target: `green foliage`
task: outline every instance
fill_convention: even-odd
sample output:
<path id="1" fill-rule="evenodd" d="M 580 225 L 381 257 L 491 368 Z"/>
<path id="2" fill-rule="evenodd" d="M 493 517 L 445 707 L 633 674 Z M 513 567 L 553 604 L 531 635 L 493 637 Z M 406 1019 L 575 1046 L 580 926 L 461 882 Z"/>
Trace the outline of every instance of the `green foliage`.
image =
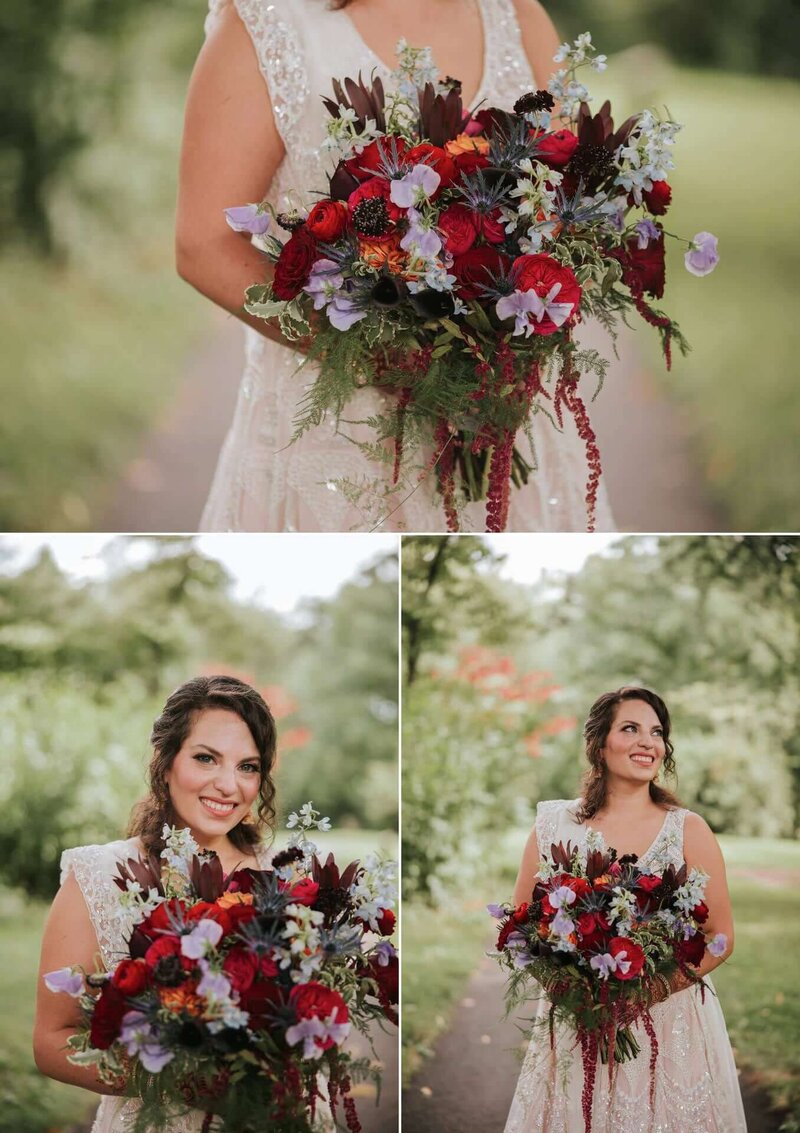
<path id="1" fill-rule="evenodd" d="M 60 854 L 66 846 L 107 841 L 124 835 L 131 804 L 144 794 L 151 725 L 171 689 L 198 672 L 233 672 L 262 689 L 278 719 L 280 760 L 277 775 L 280 804 L 288 811 L 310 798 L 337 824 L 390 827 L 395 823 L 397 807 L 397 588 L 392 558 L 376 562 L 333 598 L 308 606 L 301 626 L 232 596 L 229 575 L 218 562 L 200 553 L 190 537 L 140 539 L 151 555 L 144 565 L 132 566 L 127 555 L 130 540 L 117 540 L 107 552 L 112 568 L 105 580 L 77 586 L 64 576 L 47 552 L 19 575 L 0 574 L 0 734 L 7 754 L 0 791 L 4 817 L 0 833 L 0 878 L 39 896 L 49 896 L 57 885 Z"/>
<path id="2" fill-rule="evenodd" d="M 601 51 L 614 52 L 642 42 L 657 43 L 677 59 L 690 64 L 762 75 L 800 76 L 800 60 L 797 49 L 800 38 L 800 13 L 792 0 L 713 0 L 699 7 L 690 0 L 655 0 L 645 5 L 632 0 L 562 0 L 553 12 L 563 37 L 573 37 L 589 28 Z"/>

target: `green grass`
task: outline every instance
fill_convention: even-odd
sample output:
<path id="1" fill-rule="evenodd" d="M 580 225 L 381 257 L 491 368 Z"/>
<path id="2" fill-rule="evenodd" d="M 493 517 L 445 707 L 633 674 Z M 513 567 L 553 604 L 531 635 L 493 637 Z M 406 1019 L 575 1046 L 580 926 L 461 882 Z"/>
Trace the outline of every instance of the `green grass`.
<path id="1" fill-rule="evenodd" d="M 800 1106 L 800 970 L 794 960 L 800 951 L 800 887 L 796 884 L 800 862 L 800 844 L 787 840 L 722 837 L 736 926 L 735 955 L 713 975 L 740 1069 L 750 1072 L 766 1090 L 775 1105 L 786 1111 Z M 490 943 L 484 901 L 510 892 L 513 880 L 510 865 L 500 878 L 486 882 L 481 893 L 439 911 L 409 900 L 403 904 L 403 1012 L 404 1076 L 408 1081 L 429 1054 L 436 1036 L 445 1029 L 484 948 Z M 524 832 L 512 831 L 504 840 L 504 845 L 523 845 Z M 774 884 L 746 875 L 750 871 L 769 872 Z"/>
<path id="2" fill-rule="evenodd" d="M 151 14 L 135 36 L 133 76 L 123 93 L 124 113 L 118 123 L 108 122 L 78 159 L 70 184 L 61 188 L 54 203 L 57 236 L 68 253 L 64 263 L 44 263 L 13 247 L 0 260 L 0 337 L 3 343 L 3 411 L 0 423 L 0 530 L 95 529 L 111 489 L 183 377 L 189 347 L 201 342 L 210 307 L 174 273 L 173 220 L 183 95 L 189 69 L 179 71 L 170 60 L 184 33 L 176 16 Z"/>
<path id="3" fill-rule="evenodd" d="M 800 507 L 794 485 L 800 480 L 800 450 L 797 445 L 796 338 L 794 311 L 800 301 L 800 231 L 796 169 L 787 146 L 800 105 L 800 85 L 787 80 L 757 78 L 656 66 L 648 79 L 639 73 L 627 83 L 631 93 L 613 93 L 614 105 L 627 112 L 645 104 L 667 105 L 673 117 L 686 125 L 675 145 L 674 203 L 664 220 L 666 230 L 688 238 L 704 229 L 719 236 L 720 263 L 713 274 L 700 280 L 684 270 L 682 245 L 668 240 L 667 283 L 663 309 L 677 320 L 694 349 L 686 359 L 676 356 L 671 376 L 665 373 L 656 336 L 642 325 L 636 339 L 658 379 L 684 404 L 708 486 L 729 518 L 732 530 L 796 530 L 800 525 Z M 632 83 L 650 84 L 633 94 Z"/>

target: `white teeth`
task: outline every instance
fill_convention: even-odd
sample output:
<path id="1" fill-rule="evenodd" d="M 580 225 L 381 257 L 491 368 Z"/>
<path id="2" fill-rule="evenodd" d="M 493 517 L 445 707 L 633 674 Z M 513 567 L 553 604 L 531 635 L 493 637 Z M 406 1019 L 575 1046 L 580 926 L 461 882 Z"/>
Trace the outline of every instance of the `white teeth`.
<path id="1" fill-rule="evenodd" d="M 235 808 L 235 804 L 220 804 L 206 798 L 202 798 L 202 800 L 206 806 L 215 811 L 226 814 L 231 812 Z"/>
<path id="2" fill-rule="evenodd" d="M 650 766 L 654 761 L 654 757 L 642 756 L 631 756 L 632 761 L 645 765 Z"/>

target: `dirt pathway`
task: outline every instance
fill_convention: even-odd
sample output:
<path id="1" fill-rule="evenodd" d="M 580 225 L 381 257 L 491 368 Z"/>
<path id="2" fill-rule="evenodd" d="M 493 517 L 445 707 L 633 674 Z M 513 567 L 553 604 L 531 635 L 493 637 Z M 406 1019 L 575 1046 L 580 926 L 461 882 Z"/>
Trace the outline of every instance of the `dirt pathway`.
<path id="1" fill-rule="evenodd" d="M 433 1055 L 402 1094 L 402 1133 L 502 1133 L 519 1071 L 520 1058 L 525 1042 L 515 1020 L 501 1021 L 505 975 L 494 961 L 484 957 L 455 1011 L 450 1028 L 435 1042 Z M 768 1116 L 766 1097 L 751 1083 L 743 1078 L 741 1082 L 749 1133 L 776 1133 L 780 1122 Z"/>
<path id="2" fill-rule="evenodd" d="M 209 334 L 187 360 L 185 377 L 171 405 L 149 435 L 112 492 L 99 529 L 110 531 L 196 531 L 221 445 L 232 416 L 242 364 L 242 328 L 238 321 L 215 310 L 210 317 Z M 665 394 L 665 384 L 644 369 L 637 356 L 634 341 L 629 340 L 596 402 L 590 406 L 590 417 L 598 435 L 606 480 L 619 530 L 633 532 L 725 530 L 725 523 L 709 496 L 693 449 L 691 425 Z M 581 340 L 612 358 L 609 341 L 599 328 L 592 328 Z"/>

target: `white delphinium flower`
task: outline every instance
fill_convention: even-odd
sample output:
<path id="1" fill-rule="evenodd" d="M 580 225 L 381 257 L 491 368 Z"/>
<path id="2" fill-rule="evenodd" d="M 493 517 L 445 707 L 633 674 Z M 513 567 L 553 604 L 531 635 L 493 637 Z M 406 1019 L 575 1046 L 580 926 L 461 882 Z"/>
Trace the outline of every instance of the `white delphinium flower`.
<path id="1" fill-rule="evenodd" d="M 307 837 L 307 833 L 314 829 L 324 832 L 331 830 L 330 818 L 321 816 L 310 801 L 299 808 L 299 812 L 291 812 L 286 821 L 286 828 L 294 831 L 288 843 L 290 847 L 298 848 L 304 854 L 303 867 L 307 869 L 313 856 L 318 853 L 318 846 Z"/>
<path id="2" fill-rule="evenodd" d="M 606 849 L 605 839 L 601 831 L 590 828 L 586 832 L 585 844 L 587 852 L 590 853 L 597 851 L 604 852 Z"/>
<path id="3" fill-rule="evenodd" d="M 674 899 L 677 907 L 688 916 L 704 898 L 705 888 L 710 876 L 701 870 L 694 868 L 689 872 L 686 882 L 676 890 Z"/>
<path id="4" fill-rule="evenodd" d="M 391 909 L 395 907 L 397 898 L 397 862 L 393 860 L 382 860 L 375 854 L 370 854 L 365 860 L 362 873 L 351 886 L 349 892 L 355 906 L 354 916 L 368 923 L 373 931 L 378 931 L 378 918 L 382 909 Z"/>
<path id="5" fill-rule="evenodd" d="M 138 924 L 154 912 L 157 907 L 164 902 L 165 898 L 152 886 L 145 895 L 140 883 L 134 881 L 128 881 L 126 890 L 119 893 L 116 906 L 112 911 L 111 917 L 123 939 L 127 939 Z"/>
<path id="6" fill-rule="evenodd" d="M 361 152 L 363 148 L 380 135 L 374 119 L 367 119 L 363 127 L 358 130 L 358 117 L 353 107 L 339 106 L 339 118 L 330 118 L 326 123 L 326 137 L 320 146 L 323 151 L 330 154 L 336 161 L 345 160 Z"/>
<path id="7" fill-rule="evenodd" d="M 614 895 L 609 905 L 609 915 L 612 922 L 617 922 L 617 929 L 620 935 L 627 935 L 621 929 L 627 929 L 632 919 L 636 905 L 636 898 L 634 893 L 617 885 L 612 891 Z"/>
<path id="8" fill-rule="evenodd" d="M 309 979 L 311 974 L 321 966 L 323 959 L 320 949 L 320 927 L 324 922 L 324 914 L 301 904 L 292 904 L 286 907 L 287 921 L 281 936 L 289 943 L 281 951 L 279 966 L 283 968 L 291 968 L 294 962 L 299 962 L 299 971 L 292 972 L 292 979 L 296 982 L 302 982 Z"/>

